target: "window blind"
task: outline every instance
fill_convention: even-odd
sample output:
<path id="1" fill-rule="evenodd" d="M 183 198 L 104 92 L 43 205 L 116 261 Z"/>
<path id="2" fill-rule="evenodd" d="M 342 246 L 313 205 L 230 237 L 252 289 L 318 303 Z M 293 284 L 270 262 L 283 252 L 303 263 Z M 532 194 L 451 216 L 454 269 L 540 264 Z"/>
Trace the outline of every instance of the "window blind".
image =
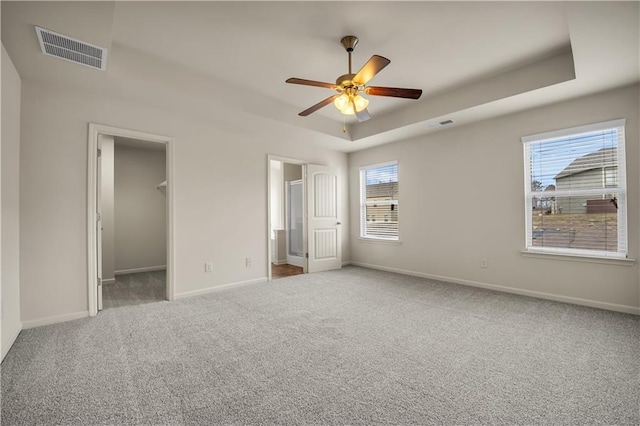
<path id="1" fill-rule="evenodd" d="M 624 143 L 624 119 L 522 138 L 524 143 L 525 167 L 526 246 L 528 250 L 533 250 L 612 257 L 626 257 L 627 252 L 625 152 Z"/>
<path id="2" fill-rule="evenodd" d="M 360 194 L 361 216 L 361 237 L 368 238 L 390 240 L 398 240 L 399 231 L 398 224 L 398 163 L 394 161 L 360 168 L 360 177 L 361 189 Z"/>

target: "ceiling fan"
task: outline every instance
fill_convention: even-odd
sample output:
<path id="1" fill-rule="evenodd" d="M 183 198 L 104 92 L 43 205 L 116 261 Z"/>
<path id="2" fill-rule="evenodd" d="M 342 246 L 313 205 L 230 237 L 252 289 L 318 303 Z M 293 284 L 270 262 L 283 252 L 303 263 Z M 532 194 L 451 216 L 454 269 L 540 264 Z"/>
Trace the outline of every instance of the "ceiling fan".
<path id="1" fill-rule="evenodd" d="M 352 66 L 351 55 L 359 40 L 356 36 L 346 36 L 341 39 L 341 43 L 348 53 L 348 73 L 338 77 L 335 84 L 296 78 L 287 78 L 286 83 L 296 84 L 334 89 L 337 93 L 299 113 L 300 116 L 306 116 L 333 102 L 337 109 L 344 115 L 355 115 L 360 123 L 371 118 L 367 108 L 370 101 L 360 94 L 413 99 L 419 99 L 423 90 L 413 89 L 372 86 L 365 86 L 374 76 L 389 64 L 390 60 L 378 55 L 373 55 L 369 60 L 356 74 L 352 74 Z"/>

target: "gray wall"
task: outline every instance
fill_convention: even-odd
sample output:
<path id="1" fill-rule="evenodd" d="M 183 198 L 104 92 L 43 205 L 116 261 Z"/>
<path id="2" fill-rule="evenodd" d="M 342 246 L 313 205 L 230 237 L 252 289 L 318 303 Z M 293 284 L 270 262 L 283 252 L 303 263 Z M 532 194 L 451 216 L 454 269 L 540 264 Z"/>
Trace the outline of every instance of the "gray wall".
<path id="1" fill-rule="evenodd" d="M 166 194 L 156 186 L 166 180 L 166 160 L 165 151 L 120 146 L 116 137 L 114 162 L 115 176 L 115 206 L 114 210 L 115 216 L 114 224 L 115 228 L 115 273 L 129 272 L 133 270 L 166 267 Z"/>
<path id="2" fill-rule="evenodd" d="M 0 268 L 1 292 L 1 355 L 3 360 L 22 327 L 20 315 L 20 255 L 19 251 L 20 207 L 19 187 L 20 183 L 20 130 L 21 80 L 3 45 L 2 47 L 1 92 L 2 121 L 0 154 L 1 160 L 1 204 L 0 208 L 1 262 Z M 40 191 L 45 193 L 49 186 L 49 182 L 45 179 L 40 182 Z"/>
<path id="3" fill-rule="evenodd" d="M 541 258 L 522 257 L 521 252 L 525 247 L 524 174 L 522 136 L 626 117 L 626 142 L 628 199 L 629 256 L 637 260 L 640 256 L 640 210 L 639 87 L 635 85 L 583 98 L 534 109 L 465 126 L 439 131 L 418 138 L 377 147 L 350 154 L 350 171 L 351 259 L 355 262 L 473 285 L 490 286 L 532 295 L 555 298 L 640 313 L 640 268 L 637 262 L 631 266 Z M 358 240 L 359 167 L 391 160 L 399 160 L 399 215 L 400 245 L 379 244 Z M 488 268 L 480 268 L 480 258 L 488 258 Z M 478 209 L 473 206 L 486 206 L 489 200 L 492 207 Z"/>

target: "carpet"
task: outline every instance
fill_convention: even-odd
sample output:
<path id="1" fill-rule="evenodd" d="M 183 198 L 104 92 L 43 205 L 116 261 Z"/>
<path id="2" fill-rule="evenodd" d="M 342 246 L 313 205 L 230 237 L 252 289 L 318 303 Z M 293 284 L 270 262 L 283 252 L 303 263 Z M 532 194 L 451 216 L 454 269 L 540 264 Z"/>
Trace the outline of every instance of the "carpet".
<path id="1" fill-rule="evenodd" d="M 302 275 L 171 302 L 162 302 L 109 309 L 92 318 L 22 331 L 1 367 L 2 425 L 183 425 L 232 424 L 640 424 L 640 317 L 355 267 L 347 267 L 342 270 Z"/>

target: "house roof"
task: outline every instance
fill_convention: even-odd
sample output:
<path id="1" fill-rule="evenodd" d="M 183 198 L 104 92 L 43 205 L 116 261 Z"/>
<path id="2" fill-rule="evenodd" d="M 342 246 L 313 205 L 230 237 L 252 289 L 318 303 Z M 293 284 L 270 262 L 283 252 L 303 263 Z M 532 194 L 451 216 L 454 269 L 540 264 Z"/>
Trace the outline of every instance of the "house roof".
<path id="1" fill-rule="evenodd" d="M 594 169 L 598 169 L 606 167 L 614 167 L 617 163 L 617 150 L 614 146 L 610 148 L 603 148 L 597 151 L 588 154 L 578 158 L 571 163 L 557 175 L 556 174 L 555 179 L 559 179 Z"/>
<path id="2" fill-rule="evenodd" d="M 350 152 L 393 141 L 451 129 L 462 125 L 640 82 L 640 2 L 425 2 L 296 1 L 288 2 L 128 2 L 35 2 L 1 1 L 2 41 L 23 81 L 112 98 L 172 111 L 206 122 L 283 128 L 291 138 L 310 141 L 330 149 Z M 391 63 L 371 80 L 370 85 L 423 89 L 423 95 L 418 101 L 371 95 L 368 108 L 373 118 L 363 123 L 346 116 L 346 132 L 342 132 L 344 117 L 331 104 L 304 118 L 297 114 L 335 93 L 331 89 L 285 84 L 286 78 L 295 77 L 332 83 L 348 69 L 347 55 L 339 40 L 347 34 L 360 38 L 352 59 L 355 72 L 375 53 L 390 59 Z M 33 26 L 37 26 L 108 49 L 106 71 L 95 70 L 42 54 Z M 436 129 L 426 125 L 452 118 L 456 123 Z"/>

